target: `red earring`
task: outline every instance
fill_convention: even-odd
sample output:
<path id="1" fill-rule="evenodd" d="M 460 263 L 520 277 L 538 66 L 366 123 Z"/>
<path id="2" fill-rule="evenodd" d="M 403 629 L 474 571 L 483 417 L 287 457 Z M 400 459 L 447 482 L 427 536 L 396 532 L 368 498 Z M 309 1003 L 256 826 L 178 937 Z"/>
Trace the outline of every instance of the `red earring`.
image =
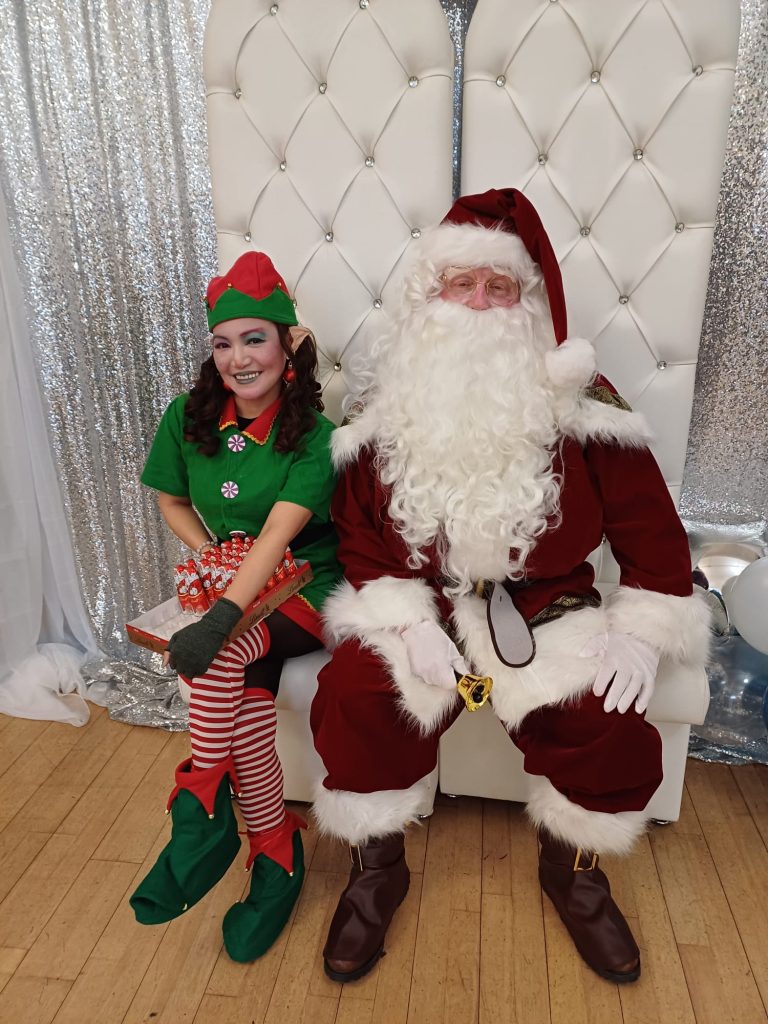
<path id="1" fill-rule="evenodd" d="M 287 364 L 282 376 L 283 381 L 287 384 L 294 382 L 296 378 L 296 374 L 294 369 L 290 360 L 288 360 Z"/>

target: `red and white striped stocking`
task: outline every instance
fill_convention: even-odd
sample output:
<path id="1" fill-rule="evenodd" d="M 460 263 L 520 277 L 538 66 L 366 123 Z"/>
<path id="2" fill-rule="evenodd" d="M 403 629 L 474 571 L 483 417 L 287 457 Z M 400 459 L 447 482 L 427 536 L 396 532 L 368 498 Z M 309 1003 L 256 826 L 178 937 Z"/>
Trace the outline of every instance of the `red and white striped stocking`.
<path id="1" fill-rule="evenodd" d="M 244 667 L 265 655 L 269 648 L 269 633 L 264 623 L 258 623 L 229 643 L 220 651 L 205 674 L 192 680 L 189 716 L 193 770 L 207 769 L 226 759 L 231 750 L 236 718 L 243 699 Z"/>
<path id="2" fill-rule="evenodd" d="M 248 688 L 236 717 L 231 750 L 240 788 L 238 801 L 249 833 L 264 832 L 280 825 L 285 819 L 282 769 L 275 747 L 275 738 L 277 719 L 274 697 L 268 690 Z"/>

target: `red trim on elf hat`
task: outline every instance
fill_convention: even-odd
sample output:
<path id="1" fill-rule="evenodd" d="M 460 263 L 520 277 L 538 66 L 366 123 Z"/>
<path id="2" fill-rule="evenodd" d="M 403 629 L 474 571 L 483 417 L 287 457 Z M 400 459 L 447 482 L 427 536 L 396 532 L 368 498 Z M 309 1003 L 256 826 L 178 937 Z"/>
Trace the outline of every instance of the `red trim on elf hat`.
<path id="1" fill-rule="evenodd" d="M 277 272 L 270 258 L 265 253 L 250 251 L 240 256 L 226 275 L 212 278 L 207 289 L 206 300 L 209 308 L 213 309 L 217 301 L 228 288 L 233 288 L 257 300 L 266 299 L 277 287 L 287 295 L 289 294 L 283 279 Z"/>
<path id="2" fill-rule="evenodd" d="M 519 236 L 530 256 L 541 268 L 547 292 L 556 340 L 559 346 L 567 336 L 567 316 L 560 268 L 548 236 L 535 209 L 528 199 L 517 188 L 491 189 L 484 193 L 461 197 L 455 203 L 441 223 L 473 224 L 489 228 L 500 227 L 504 230 Z"/>

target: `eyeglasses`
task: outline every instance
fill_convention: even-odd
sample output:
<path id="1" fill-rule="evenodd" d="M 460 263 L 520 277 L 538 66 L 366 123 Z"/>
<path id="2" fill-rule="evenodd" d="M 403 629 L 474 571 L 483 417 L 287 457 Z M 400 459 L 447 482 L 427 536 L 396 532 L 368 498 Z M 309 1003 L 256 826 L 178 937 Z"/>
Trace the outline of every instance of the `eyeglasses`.
<path id="1" fill-rule="evenodd" d="M 461 268 L 447 268 L 439 277 L 445 292 L 452 299 L 463 301 L 470 298 L 481 283 L 490 304 L 498 306 L 508 306 L 518 302 L 520 295 L 519 283 L 507 275 L 495 274 L 486 281 L 480 282 L 475 272 L 469 269 Z"/>

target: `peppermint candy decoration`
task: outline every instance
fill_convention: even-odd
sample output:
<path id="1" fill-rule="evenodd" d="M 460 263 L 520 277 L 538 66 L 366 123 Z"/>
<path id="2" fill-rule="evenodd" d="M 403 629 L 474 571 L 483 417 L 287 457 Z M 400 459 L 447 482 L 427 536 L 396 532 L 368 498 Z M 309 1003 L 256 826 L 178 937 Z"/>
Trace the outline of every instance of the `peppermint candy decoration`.
<path id="1" fill-rule="evenodd" d="M 241 435 L 236 433 L 228 438 L 227 444 L 229 449 L 233 452 L 239 452 L 245 449 L 246 443 L 244 437 Z"/>
<path id="2" fill-rule="evenodd" d="M 232 481 L 227 481 L 221 485 L 221 492 L 224 497 L 231 499 L 236 497 L 239 492 L 238 484 Z"/>

